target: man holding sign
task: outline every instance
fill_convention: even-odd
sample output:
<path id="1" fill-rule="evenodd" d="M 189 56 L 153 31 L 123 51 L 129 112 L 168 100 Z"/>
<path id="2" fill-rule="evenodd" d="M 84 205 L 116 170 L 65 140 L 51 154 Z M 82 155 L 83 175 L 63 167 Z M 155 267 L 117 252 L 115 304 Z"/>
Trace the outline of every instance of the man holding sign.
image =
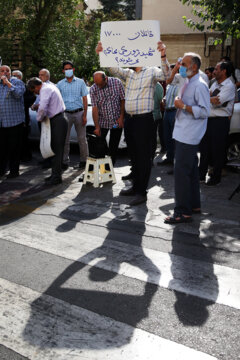
<path id="1" fill-rule="evenodd" d="M 169 76 L 169 65 L 166 56 L 166 46 L 160 41 L 154 46 L 160 53 L 158 63 L 162 63 L 161 68 L 155 67 L 133 67 L 124 69 L 120 67 L 114 68 L 110 68 L 110 72 L 126 82 L 125 95 L 125 109 L 126 111 L 124 127 L 126 140 L 132 165 L 133 185 L 130 189 L 126 189 L 121 190 L 120 195 L 129 196 L 135 196 L 129 205 L 134 206 L 146 202 L 147 199 L 146 192 L 151 171 L 151 160 L 154 120 L 152 112 L 154 107 L 154 92 L 157 81 L 166 80 Z M 99 41 L 96 51 L 98 54 L 104 51 L 103 45 Z M 152 33 L 149 31 L 144 41 L 149 43 L 149 37 Z M 141 32 L 136 32 L 135 36 L 141 37 Z M 146 51 L 141 54 L 150 55 Z M 137 65 L 141 64 L 140 59 Z"/>

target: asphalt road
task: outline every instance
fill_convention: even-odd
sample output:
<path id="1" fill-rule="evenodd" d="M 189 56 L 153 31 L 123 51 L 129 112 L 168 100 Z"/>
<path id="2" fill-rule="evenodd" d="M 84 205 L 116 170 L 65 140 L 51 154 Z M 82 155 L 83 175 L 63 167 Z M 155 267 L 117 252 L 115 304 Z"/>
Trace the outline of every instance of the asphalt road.
<path id="1" fill-rule="evenodd" d="M 31 163 L 21 166 L 21 175 L 18 179 L 0 181 L 0 345 L 0 360 L 13 360 L 27 359 L 42 360 L 94 359 L 188 360 L 236 360 L 240 359 L 239 333 L 240 327 L 240 194 L 236 194 L 230 202 L 228 197 L 239 182 L 239 174 L 230 172 L 224 177 L 220 186 L 211 188 L 201 185 L 202 215 L 194 215 L 194 223 L 172 226 L 164 224 L 164 217 L 170 213 L 174 206 L 173 191 L 173 177 L 167 174 L 168 168 L 153 166 L 147 204 L 132 208 L 128 205 L 131 199 L 118 196 L 125 183 L 120 178 L 128 173 L 129 165 L 126 157 L 120 157 L 115 168 L 117 184 L 107 183 L 98 188 L 78 182 L 81 172 L 70 168 L 64 174 L 64 183 L 51 188 L 44 186 L 43 178 L 49 174 L 49 170 L 41 170 L 35 158 Z M 77 154 L 72 156 L 72 163 L 77 162 Z M 128 180 L 124 185 L 131 186 Z"/>

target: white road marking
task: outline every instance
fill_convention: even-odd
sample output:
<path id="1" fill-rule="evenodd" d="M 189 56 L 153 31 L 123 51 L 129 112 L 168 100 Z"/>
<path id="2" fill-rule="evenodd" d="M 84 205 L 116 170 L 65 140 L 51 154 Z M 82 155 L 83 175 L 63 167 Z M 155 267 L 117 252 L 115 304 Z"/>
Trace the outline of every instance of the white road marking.
<path id="1" fill-rule="evenodd" d="M 210 300 L 217 303 L 240 309 L 240 270 L 210 263 L 211 259 L 207 259 L 209 262 L 188 259 L 183 257 L 158 251 L 111 240 L 108 236 L 104 239 L 99 236 L 87 235 L 81 232 L 81 223 L 76 223 L 76 227 L 67 232 L 55 231 L 66 221 L 58 218 L 51 218 L 48 222 L 46 217 L 31 220 L 34 215 L 30 215 L 22 222 L 18 222 L 17 228 L 6 226 L 1 229 L 1 238 L 19 244 L 23 245 L 75 261 L 79 261 L 87 265 L 96 266 L 125 276 L 143 281 L 147 281 L 165 288 L 175 290 Z M 98 261 L 101 259 L 105 261 Z"/>
<path id="2" fill-rule="evenodd" d="M 0 278 L 0 338 L 3 345 L 33 360 L 44 360 L 48 359 L 61 360 L 83 359 L 92 360 L 120 360 L 124 359 L 139 360 L 157 360 L 161 359 L 176 360 L 217 360 L 216 358 L 206 354 L 168 340 L 147 332 L 116 321 L 109 318 L 70 304 L 47 295 L 39 293 L 23 286 L 15 284 Z"/>

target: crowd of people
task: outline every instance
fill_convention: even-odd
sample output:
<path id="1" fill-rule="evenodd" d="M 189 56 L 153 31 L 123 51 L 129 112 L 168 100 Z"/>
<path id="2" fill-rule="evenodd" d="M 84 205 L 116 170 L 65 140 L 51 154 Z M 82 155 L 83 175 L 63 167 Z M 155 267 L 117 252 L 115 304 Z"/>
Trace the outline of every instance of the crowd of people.
<path id="1" fill-rule="evenodd" d="M 157 145 L 157 136 L 160 136 L 161 152 L 166 153 L 165 159 L 156 164 L 160 166 L 170 165 L 175 167 L 168 174 L 174 173 L 175 183 L 175 206 L 173 215 L 166 218 L 164 222 L 172 224 L 192 221 L 192 214 L 201 212 L 200 191 L 200 182 L 204 182 L 208 186 L 216 186 L 221 182 L 222 170 L 226 161 L 227 140 L 234 103 L 240 93 L 240 70 L 235 71 L 232 62 L 226 57 L 219 60 L 215 67 L 209 67 L 201 72 L 201 57 L 195 53 L 187 53 L 174 64 L 169 65 L 166 55 L 166 46 L 159 40 L 157 47 L 161 57 L 161 67 L 108 68 L 112 77 L 106 75 L 104 71 L 98 71 L 93 74 L 93 84 L 89 90 L 92 103 L 92 115 L 95 126 L 95 135 L 104 140 L 110 130 L 110 138 L 108 152 L 114 164 L 116 160 L 118 147 L 123 128 L 131 164 L 131 173 L 121 179 L 131 179 L 132 187 L 121 190 L 120 196 L 132 196 L 131 207 L 147 201 L 147 189 Z M 39 125 L 49 117 L 51 128 L 51 146 L 55 155 L 51 158 L 51 175 L 45 179 L 47 185 L 56 185 L 62 182 L 62 172 L 69 167 L 70 135 L 73 124 L 76 130 L 80 154 L 79 162 L 75 168 L 84 170 L 89 153 L 86 130 L 88 99 L 88 90 L 84 81 L 74 75 L 74 64 L 70 61 L 63 61 L 62 68 L 64 78 L 54 85 L 50 80 L 50 73 L 48 69 L 41 69 L 37 77 L 31 78 L 25 85 L 22 79 L 23 75 L 18 69 L 12 72 L 8 65 L 0 65 L 0 176 L 8 179 L 18 177 L 20 161 L 32 159 L 28 137 L 30 125 L 29 108 L 36 111 Z M 100 41 L 95 51 L 99 54 L 103 49 Z"/>

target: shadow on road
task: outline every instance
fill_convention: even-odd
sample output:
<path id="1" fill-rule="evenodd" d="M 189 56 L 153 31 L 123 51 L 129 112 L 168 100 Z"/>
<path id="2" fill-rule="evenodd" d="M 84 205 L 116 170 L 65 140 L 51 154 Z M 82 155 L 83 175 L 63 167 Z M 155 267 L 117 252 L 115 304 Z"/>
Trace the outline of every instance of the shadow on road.
<path id="1" fill-rule="evenodd" d="M 143 236 L 145 232 L 145 219 L 147 212 L 147 205 L 141 205 L 141 212 L 144 216 L 142 222 L 134 222 L 134 210 L 126 208 L 119 216 L 119 204 L 114 204 L 110 185 L 109 191 L 105 192 L 105 202 L 96 202 L 94 195 L 88 207 L 83 207 L 84 197 L 88 197 L 88 191 L 82 192 L 75 198 L 76 203 L 80 202 L 80 206 L 70 207 L 64 210 L 61 216 L 68 220 L 56 230 L 63 232 L 70 231 L 73 227 L 72 215 L 77 221 L 94 219 L 104 214 L 109 200 L 112 218 L 107 224 L 108 233 L 103 242 L 97 247 L 67 267 L 40 297 L 31 304 L 31 314 L 24 332 L 24 337 L 31 345 L 40 346 L 44 349 L 54 348 L 91 349 L 100 350 L 110 348 L 116 348 L 130 343 L 137 324 L 147 317 L 151 302 L 158 287 L 149 282 L 153 275 L 159 280 L 160 274 L 158 269 L 144 253 L 141 245 Z M 139 286 L 129 286 L 129 281 L 127 277 L 119 276 L 123 265 L 134 268 L 143 273 L 147 281 L 137 281 Z M 115 239 L 116 229 L 131 226 L 134 239 L 134 245 L 129 244 L 121 250 L 121 242 Z M 76 305 L 75 313 L 64 308 L 67 304 Z M 83 281 L 85 271 L 89 272 L 87 284 Z M 126 233 L 122 231 L 118 236 L 125 237 Z M 89 267 L 88 263 L 95 265 Z"/>

